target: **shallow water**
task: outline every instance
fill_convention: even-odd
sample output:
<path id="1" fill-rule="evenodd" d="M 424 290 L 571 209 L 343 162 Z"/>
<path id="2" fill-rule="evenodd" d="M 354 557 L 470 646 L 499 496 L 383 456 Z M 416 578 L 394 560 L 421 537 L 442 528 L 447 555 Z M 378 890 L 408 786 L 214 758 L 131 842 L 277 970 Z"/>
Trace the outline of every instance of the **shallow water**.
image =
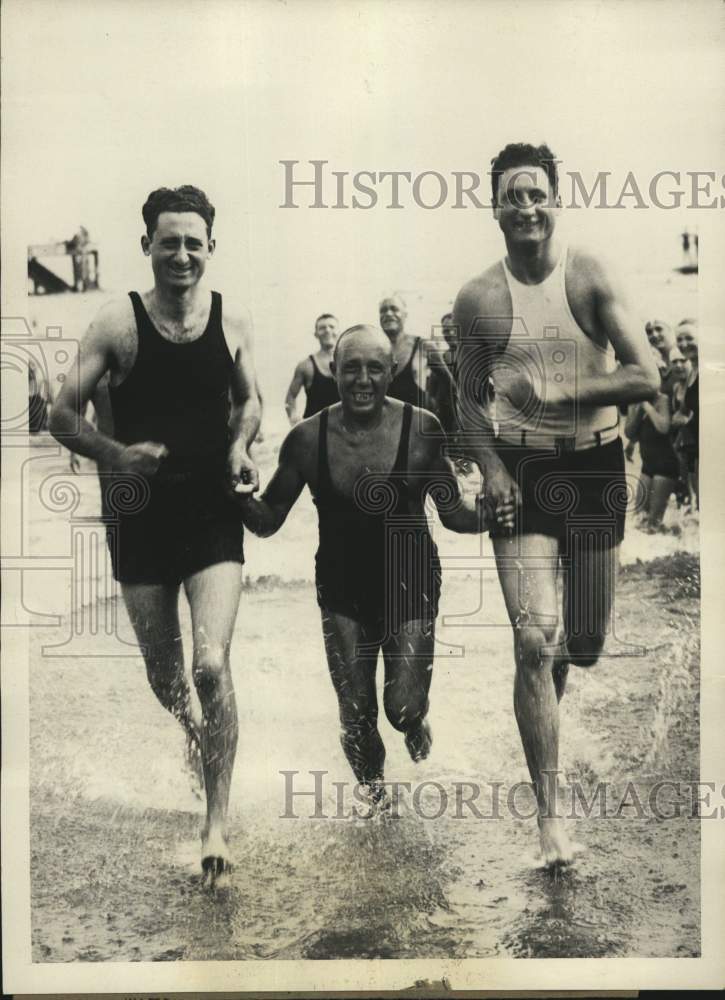
<path id="1" fill-rule="evenodd" d="M 620 817 L 572 820 L 573 836 L 588 848 L 571 870 L 553 875 L 536 866 L 536 821 L 511 817 L 503 807 L 499 818 L 479 818 L 455 807 L 457 782 L 484 784 L 478 803 L 482 816 L 493 814 L 490 783 L 500 782 L 503 805 L 512 783 L 528 780 L 511 706 L 511 631 L 495 626 L 501 611 L 496 581 L 484 579 L 484 606 L 494 626 L 483 630 L 442 625 L 431 695 L 434 752 L 424 764 L 411 765 L 398 734 L 383 720 L 387 780 L 428 782 L 413 809 L 412 794 L 401 793 L 400 818 L 381 821 L 338 819 L 335 782 L 350 780 L 339 744 L 335 699 L 326 672 L 314 594 L 310 585 L 254 587 L 243 596 L 232 660 L 240 717 L 240 741 L 233 785 L 230 830 L 234 870 L 227 890 L 203 890 L 198 869 L 201 810 L 181 769 L 183 741 L 175 723 L 154 701 L 139 658 L 60 658 L 46 654 L 65 628 L 34 631 L 31 664 L 31 788 L 33 956 L 38 961 L 396 957 L 695 955 L 699 950 L 699 824 L 686 816 L 665 821 L 624 808 Z M 643 657 L 604 659 L 598 669 L 574 672 L 563 704 L 562 767 L 569 781 L 579 779 L 588 795 L 597 781 L 609 782 L 613 804 L 620 802 L 630 779 L 644 802 L 655 778 L 696 780 L 698 753 L 697 603 L 694 589 L 676 592 L 672 560 L 624 570 L 617 595 L 617 634 L 654 650 Z M 324 819 L 312 819 L 312 797 L 293 800 L 300 819 L 285 818 L 283 770 L 297 770 L 295 790 L 312 791 L 312 770 L 324 770 Z M 461 569 L 446 578 L 441 622 L 475 604 L 476 579 Z M 438 812 L 444 793 L 449 806 L 440 818 L 423 819 Z M 465 658 L 443 655 L 465 645 Z M 522 793 L 519 809 L 528 814 L 530 801 Z"/>

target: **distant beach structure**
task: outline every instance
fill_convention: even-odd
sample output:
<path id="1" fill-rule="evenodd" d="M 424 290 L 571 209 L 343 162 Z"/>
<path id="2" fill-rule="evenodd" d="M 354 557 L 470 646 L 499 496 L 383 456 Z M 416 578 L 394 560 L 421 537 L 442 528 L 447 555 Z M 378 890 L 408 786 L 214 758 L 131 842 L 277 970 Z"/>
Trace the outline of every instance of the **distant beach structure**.
<path id="1" fill-rule="evenodd" d="M 27 269 L 30 295 L 51 294 L 69 292 L 82 292 L 99 289 L 99 254 L 97 246 L 91 241 L 88 231 L 84 226 L 80 226 L 78 232 L 69 240 L 28 246 Z"/>
<path id="2" fill-rule="evenodd" d="M 696 230 L 686 229 L 681 235 L 683 259 L 682 265 L 677 269 L 680 273 L 687 274 L 698 272 L 698 234 Z"/>

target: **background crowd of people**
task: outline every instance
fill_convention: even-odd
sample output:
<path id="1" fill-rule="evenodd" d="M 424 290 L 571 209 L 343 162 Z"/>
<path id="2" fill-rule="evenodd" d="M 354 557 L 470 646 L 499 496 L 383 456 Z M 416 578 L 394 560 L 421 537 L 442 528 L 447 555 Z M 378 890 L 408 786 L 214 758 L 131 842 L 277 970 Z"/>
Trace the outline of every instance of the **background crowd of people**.
<path id="1" fill-rule="evenodd" d="M 661 374 L 661 389 L 655 401 L 632 404 L 627 410 L 623 428 L 627 439 L 626 456 L 632 462 L 638 445 L 641 459 L 640 489 L 638 508 L 639 527 L 648 532 L 669 531 L 662 522 L 672 495 L 682 513 L 696 514 L 699 509 L 698 467 L 699 463 L 699 397 L 697 320 L 686 317 L 675 327 L 657 318 L 646 323 L 646 333 Z"/>

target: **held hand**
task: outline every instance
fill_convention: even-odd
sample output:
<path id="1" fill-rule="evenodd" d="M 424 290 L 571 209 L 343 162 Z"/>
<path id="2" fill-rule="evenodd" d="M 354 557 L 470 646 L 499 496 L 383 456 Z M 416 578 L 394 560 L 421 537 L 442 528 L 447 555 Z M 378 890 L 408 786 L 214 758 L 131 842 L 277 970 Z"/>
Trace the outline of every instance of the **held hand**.
<path id="1" fill-rule="evenodd" d="M 484 473 L 485 502 L 489 526 L 493 526 L 494 520 L 497 525 L 504 527 L 508 530 L 513 529 L 516 510 L 521 502 L 521 493 L 518 485 L 511 477 L 501 461 L 496 464 L 487 466 Z"/>
<path id="2" fill-rule="evenodd" d="M 74 475 L 78 475 L 81 467 L 80 458 L 77 454 L 70 452 L 69 464 L 70 470 Z"/>
<path id="3" fill-rule="evenodd" d="M 256 466 L 245 449 L 238 446 L 232 446 L 229 453 L 228 470 L 231 488 L 235 495 L 248 496 L 259 490 L 259 475 Z"/>
<path id="4" fill-rule="evenodd" d="M 155 476 L 163 459 L 169 455 L 168 449 L 165 445 L 154 442 L 141 442 L 123 448 L 115 463 L 116 467 L 119 471 L 139 474 L 147 478 Z"/>

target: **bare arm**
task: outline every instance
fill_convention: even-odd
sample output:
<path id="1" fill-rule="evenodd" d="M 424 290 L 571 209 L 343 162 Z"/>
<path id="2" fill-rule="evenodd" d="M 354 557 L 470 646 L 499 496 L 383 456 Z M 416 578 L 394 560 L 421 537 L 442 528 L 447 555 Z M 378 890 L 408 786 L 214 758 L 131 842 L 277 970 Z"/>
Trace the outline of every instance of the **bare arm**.
<path id="1" fill-rule="evenodd" d="M 305 485 L 305 479 L 302 473 L 299 458 L 304 442 L 297 429 L 293 429 L 286 437 L 280 449 L 278 466 L 267 488 L 261 498 L 255 498 L 250 493 L 240 497 L 240 507 L 244 524 L 255 534 L 261 537 L 267 537 L 275 533 L 282 525 Z"/>
<path id="2" fill-rule="evenodd" d="M 427 381 L 429 395 L 435 411 L 446 433 L 450 435 L 456 431 L 455 402 L 455 385 L 451 372 L 442 355 L 436 347 L 427 343 L 424 347 L 430 377 Z"/>
<path id="3" fill-rule="evenodd" d="M 648 416 L 656 430 L 661 434 L 668 434 L 671 428 L 671 410 L 669 398 L 664 394 L 660 393 L 655 400 L 653 404 L 649 402 L 645 401 L 641 404 L 643 412 Z"/>
<path id="4" fill-rule="evenodd" d="M 307 358 L 296 366 L 292 379 L 285 398 L 285 409 L 291 425 L 294 426 L 301 418 L 297 412 L 297 398 L 305 382 L 305 369 Z"/>
<path id="5" fill-rule="evenodd" d="M 631 403 L 628 407 L 624 430 L 626 437 L 631 441 L 636 441 L 638 436 L 644 411 L 641 403 Z"/>
<path id="6" fill-rule="evenodd" d="M 238 315 L 224 316 L 224 330 L 234 361 L 230 386 L 232 406 L 229 423 L 231 434 L 228 462 L 228 471 L 232 488 L 242 483 L 254 489 L 258 487 L 258 472 L 249 455 L 249 448 L 259 429 L 261 414 L 260 394 L 258 389 L 254 361 L 251 319 L 246 311 Z"/>
<path id="7" fill-rule="evenodd" d="M 439 421 L 431 413 L 425 413 L 423 433 L 416 445 L 423 452 L 417 459 L 430 475 L 427 490 L 436 505 L 441 522 L 446 528 L 457 533 L 481 533 L 491 526 L 493 514 L 484 508 L 482 496 L 477 496 L 473 502 L 463 495 L 451 462 L 444 452 L 445 438 Z M 502 504 L 495 515 L 500 524 L 513 527 L 514 502 L 510 499 L 506 504 Z"/>
<path id="8" fill-rule="evenodd" d="M 67 374 L 51 412 L 49 426 L 50 431 L 56 439 L 74 452 L 89 458 L 103 465 L 116 465 L 125 447 L 110 435 L 99 430 L 85 416 L 88 404 L 101 380 L 115 365 L 114 344 L 118 337 L 123 335 L 125 320 L 124 312 L 119 303 L 109 303 L 102 308 L 91 324 L 80 345 L 77 365 L 73 366 Z"/>
<path id="9" fill-rule="evenodd" d="M 586 405 L 626 404 L 654 399 L 660 389 L 661 379 L 650 347 L 644 332 L 634 316 L 624 291 L 611 269 L 598 258 L 588 254 L 582 255 L 579 265 L 587 273 L 594 302 L 594 313 L 598 326 L 614 349 L 619 365 L 615 371 L 604 375 L 578 376 L 573 399 Z M 547 402 L 569 404 L 573 401 L 571 389 L 562 389 L 562 400 L 547 398 Z"/>
<path id="10" fill-rule="evenodd" d="M 520 492 L 516 483 L 512 480 L 496 450 L 495 431 L 483 401 L 488 388 L 493 360 L 493 344 L 497 338 L 509 336 L 510 319 L 496 317 L 496 309 L 487 307 L 485 288 L 479 281 L 470 283 L 459 293 L 454 308 L 453 322 L 458 327 L 460 338 L 456 359 L 458 374 L 458 422 L 465 436 L 464 451 L 476 462 L 483 476 L 485 494 L 492 510 L 512 499 L 516 503 L 520 503 Z"/>

